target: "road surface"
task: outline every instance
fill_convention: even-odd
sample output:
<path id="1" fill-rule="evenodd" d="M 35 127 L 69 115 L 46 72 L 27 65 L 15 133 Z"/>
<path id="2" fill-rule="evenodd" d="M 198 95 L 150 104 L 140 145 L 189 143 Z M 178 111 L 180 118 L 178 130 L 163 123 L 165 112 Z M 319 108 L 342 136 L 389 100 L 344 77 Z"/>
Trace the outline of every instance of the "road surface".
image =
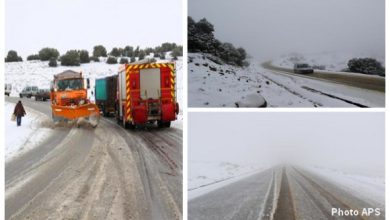
<path id="1" fill-rule="evenodd" d="M 381 203 L 373 204 L 359 198 L 331 182 L 310 172 L 306 171 L 302 169 L 289 166 L 284 167 L 279 166 L 256 174 L 211 192 L 190 200 L 188 206 L 188 215 L 190 220 L 216 219 L 255 220 L 285 220 L 314 219 L 318 220 L 335 219 L 385 219 L 384 207 L 381 207 Z M 332 216 L 332 208 L 339 208 L 342 210 L 358 210 L 360 215 L 351 217 L 340 216 L 335 213 Z M 363 216 L 362 208 L 374 208 L 379 206 L 381 209 L 381 216 Z"/>
<path id="2" fill-rule="evenodd" d="M 262 64 L 263 67 L 276 73 L 283 74 L 288 74 L 296 76 L 303 77 L 331 82 L 360 88 L 365 89 L 377 91 L 385 93 L 385 77 L 372 76 L 361 74 L 345 73 L 347 74 L 335 74 L 330 72 L 324 71 L 315 70 L 313 74 L 295 74 L 292 69 L 281 67 L 275 66 L 270 63 L 272 62 L 266 62 Z"/>
<path id="3" fill-rule="evenodd" d="M 146 129 L 132 130 L 126 130 L 116 124 L 113 119 L 103 118 L 96 129 L 86 126 L 80 128 L 70 127 L 54 127 L 54 135 L 47 139 L 44 143 L 30 151 L 6 163 L 5 168 L 5 219 L 182 219 L 182 130 L 174 128 L 160 129 L 150 127 Z M 31 99 L 23 98 L 24 105 L 51 116 L 49 102 L 36 102 Z M 6 101 L 15 102 L 20 99 L 6 97 Z"/>

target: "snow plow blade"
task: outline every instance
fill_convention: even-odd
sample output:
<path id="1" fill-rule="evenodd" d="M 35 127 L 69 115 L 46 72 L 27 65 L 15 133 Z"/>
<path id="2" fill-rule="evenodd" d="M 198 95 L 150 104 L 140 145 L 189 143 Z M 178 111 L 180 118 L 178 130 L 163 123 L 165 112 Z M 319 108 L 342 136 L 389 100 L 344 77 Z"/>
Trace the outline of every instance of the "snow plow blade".
<path id="1" fill-rule="evenodd" d="M 56 117 L 64 118 L 70 120 L 74 120 L 80 118 L 84 118 L 92 116 L 100 117 L 100 111 L 96 105 L 91 103 L 88 104 L 87 104 L 76 106 L 64 106 L 52 105 L 52 108 L 53 116 Z"/>

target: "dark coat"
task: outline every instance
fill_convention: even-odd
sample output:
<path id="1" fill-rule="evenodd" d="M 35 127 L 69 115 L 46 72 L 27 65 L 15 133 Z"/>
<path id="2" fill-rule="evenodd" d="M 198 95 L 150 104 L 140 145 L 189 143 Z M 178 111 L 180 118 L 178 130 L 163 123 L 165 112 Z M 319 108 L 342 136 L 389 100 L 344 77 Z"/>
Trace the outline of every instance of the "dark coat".
<path id="1" fill-rule="evenodd" d="M 14 113 L 16 117 L 23 117 L 26 113 L 24 108 L 21 102 L 19 101 L 16 105 L 14 111 Z"/>

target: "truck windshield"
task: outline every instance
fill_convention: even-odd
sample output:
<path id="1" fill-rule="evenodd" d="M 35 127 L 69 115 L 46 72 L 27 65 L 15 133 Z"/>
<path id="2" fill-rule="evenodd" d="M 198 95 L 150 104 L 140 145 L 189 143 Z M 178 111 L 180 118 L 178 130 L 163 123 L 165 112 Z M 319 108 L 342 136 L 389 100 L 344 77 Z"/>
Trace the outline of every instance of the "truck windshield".
<path id="1" fill-rule="evenodd" d="M 62 80 L 58 81 L 57 86 L 58 90 L 60 91 L 75 90 L 79 90 L 83 88 L 83 83 L 82 79 L 68 79 L 66 80 Z"/>

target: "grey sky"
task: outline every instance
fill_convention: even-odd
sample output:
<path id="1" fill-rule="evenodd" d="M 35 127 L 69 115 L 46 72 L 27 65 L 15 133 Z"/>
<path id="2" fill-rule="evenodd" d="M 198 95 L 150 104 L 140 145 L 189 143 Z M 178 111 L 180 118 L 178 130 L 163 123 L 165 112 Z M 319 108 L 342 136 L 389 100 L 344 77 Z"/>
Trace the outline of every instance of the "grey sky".
<path id="1" fill-rule="evenodd" d="M 189 128 L 188 132 L 189 136 L 188 155 L 189 161 L 228 161 L 240 163 L 261 163 L 266 161 L 295 160 L 327 166 L 335 166 L 340 169 L 373 171 L 384 174 L 384 113 L 311 113 L 307 112 L 301 113 L 247 113 L 189 113 Z"/>
<path id="2" fill-rule="evenodd" d="M 43 46 L 55 47 L 63 53 L 70 49 L 86 49 L 92 52 L 93 45 L 102 44 L 109 50 L 113 47 L 129 45 L 145 47 L 149 46 L 153 47 L 165 42 L 174 42 L 182 45 L 182 0 L 110 0 L 5 0 L 5 29 L 6 51 L 13 49 L 24 56 L 38 52 Z"/>
<path id="3" fill-rule="evenodd" d="M 189 10 L 188 14 L 196 20 L 205 17 L 214 24 L 216 37 L 223 41 L 231 42 L 239 46 L 243 46 L 253 56 L 265 59 L 292 52 L 304 53 L 335 52 L 347 54 L 365 53 L 375 56 L 384 57 L 385 49 L 385 0 L 380 0 L 189 0 Z"/>

